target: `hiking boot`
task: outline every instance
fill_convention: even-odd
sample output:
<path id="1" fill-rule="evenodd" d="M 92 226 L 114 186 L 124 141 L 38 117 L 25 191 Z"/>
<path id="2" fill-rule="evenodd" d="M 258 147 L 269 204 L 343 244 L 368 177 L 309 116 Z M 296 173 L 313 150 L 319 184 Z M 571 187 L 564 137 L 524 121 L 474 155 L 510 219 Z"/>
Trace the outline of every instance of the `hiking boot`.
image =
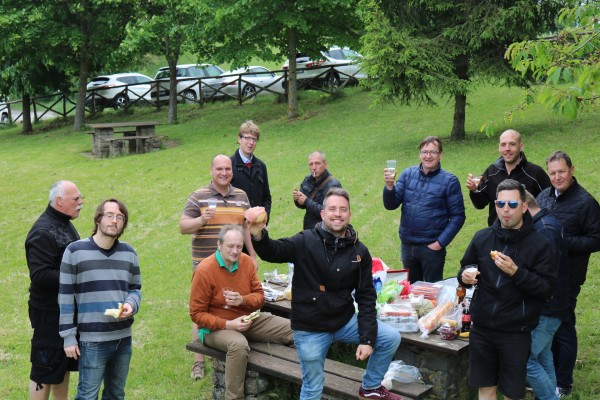
<path id="1" fill-rule="evenodd" d="M 204 362 L 199 361 L 194 363 L 191 370 L 190 377 L 194 380 L 198 380 L 203 379 L 205 374 L 204 369 Z"/>
<path id="2" fill-rule="evenodd" d="M 373 399 L 396 400 L 402 400 L 402 396 L 390 392 L 383 386 L 378 387 L 380 388 L 369 390 L 363 389 L 362 386 L 359 390 L 359 394 L 358 399 Z"/>

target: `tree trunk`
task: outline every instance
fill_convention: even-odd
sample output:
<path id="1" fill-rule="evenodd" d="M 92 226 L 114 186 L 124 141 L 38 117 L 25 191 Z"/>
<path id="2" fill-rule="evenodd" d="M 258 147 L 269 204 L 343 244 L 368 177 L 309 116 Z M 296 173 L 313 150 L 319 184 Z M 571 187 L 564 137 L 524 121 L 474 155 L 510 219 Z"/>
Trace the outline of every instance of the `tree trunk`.
<path id="1" fill-rule="evenodd" d="M 287 82 L 288 86 L 287 90 L 288 94 L 288 119 L 293 119 L 297 118 L 298 114 L 297 82 L 296 50 L 297 36 L 297 30 L 291 27 L 288 31 L 288 80 Z"/>
<path id="2" fill-rule="evenodd" d="M 456 140 L 464 140 L 466 136 L 465 130 L 466 114 L 466 95 L 462 94 L 455 94 L 455 106 L 454 111 L 453 126 L 451 134 L 451 139 Z"/>
<path id="3" fill-rule="evenodd" d="M 30 107 L 31 103 L 31 99 L 30 94 L 23 94 L 22 101 L 22 109 L 23 107 L 22 114 L 22 134 L 28 135 L 33 133 L 31 118 L 31 109 Z"/>
<path id="4" fill-rule="evenodd" d="M 81 5 L 81 9 L 79 22 L 79 26 L 81 37 L 81 48 L 79 54 L 79 66 L 80 64 L 78 87 L 76 99 L 76 104 L 73 129 L 76 131 L 81 129 L 85 122 L 85 109 L 87 82 L 91 57 L 89 52 L 91 48 L 89 44 L 91 35 L 89 27 L 90 23 L 89 19 L 92 18 L 89 10 L 90 6 L 88 0 L 82 0 Z"/>
<path id="5" fill-rule="evenodd" d="M 76 105 L 75 112 L 73 129 L 77 131 L 81 129 L 85 122 L 85 111 L 86 101 L 87 83 L 89 72 L 89 60 L 84 53 L 80 60 L 80 65 L 78 82 L 78 86 L 76 98 Z"/>
<path id="6" fill-rule="evenodd" d="M 178 117 L 177 102 L 177 68 L 176 68 L 179 57 L 181 45 L 184 39 L 180 34 L 176 34 L 171 37 L 169 36 L 164 39 L 166 61 L 169 68 L 169 92 L 168 115 L 168 124 L 171 125 L 177 124 Z M 198 91 L 201 92 L 201 84 Z"/>
<path id="7" fill-rule="evenodd" d="M 466 136 L 465 128 L 466 118 L 466 89 L 469 78 L 468 64 L 468 60 L 467 56 L 463 54 L 456 57 L 454 61 L 456 75 L 461 80 L 465 81 L 463 85 L 461 85 L 461 92 L 454 93 L 455 101 L 453 124 L 451 135 L 451 139 L 456 140 L 464 140 Z"/>

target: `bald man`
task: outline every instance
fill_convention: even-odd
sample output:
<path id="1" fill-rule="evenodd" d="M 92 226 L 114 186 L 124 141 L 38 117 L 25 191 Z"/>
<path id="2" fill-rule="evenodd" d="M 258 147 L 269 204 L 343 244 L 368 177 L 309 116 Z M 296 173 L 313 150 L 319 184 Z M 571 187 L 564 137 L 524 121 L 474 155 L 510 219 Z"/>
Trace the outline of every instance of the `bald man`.
<path id="1" fill-rule="evenodd" d="M 494 163 L 489 166 L 481 176 L 474 176 L 469 174 L 466 183 L 471 200 L 476 209 L 483 209 L 487 206 L 489 210 L 488 219 L 488 225 L 492 225 L 497 217 L 496 208 L 494 204 L 496 197 L 496 191 L 499 184 L 506 179 L 512 179 L 524 185 L 526 189 L 535 197 L 545 189 L 551 186 L 550 180 L 543 168 L 528 161 L 523 151 L 524 145 L 519 132 L 512 128 L 503 132 L 500 136 L 498 149 L 500 156 Z"/>

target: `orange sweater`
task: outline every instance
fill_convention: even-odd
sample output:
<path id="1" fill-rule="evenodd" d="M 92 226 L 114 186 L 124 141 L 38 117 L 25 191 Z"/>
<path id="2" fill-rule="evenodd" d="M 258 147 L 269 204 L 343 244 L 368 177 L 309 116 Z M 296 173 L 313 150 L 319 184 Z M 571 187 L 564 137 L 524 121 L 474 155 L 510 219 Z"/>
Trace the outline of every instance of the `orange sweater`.
<path id="1" fill-rule="evenodd" d="M 264 303 L 264 292 L 253 262 L 250 256 L 242 253 L 238 261 L 238 268 L 232 272 L 220 266 L 214 254 L 204 259 L 198 266 L 193 275 L 190 297 L 190 314 L 192 321 L 196 323 L 199 328 L 207 328 L 211 330 L 223 330 L 227 320 L 232 320 L 238 317 L 246 315 L 261 308 Z M 222 287 L 231 287 L 235 292 L 239 292 L 243 297 L 243 304 L 225 309 L 225 299 L 222 291 Z"/>

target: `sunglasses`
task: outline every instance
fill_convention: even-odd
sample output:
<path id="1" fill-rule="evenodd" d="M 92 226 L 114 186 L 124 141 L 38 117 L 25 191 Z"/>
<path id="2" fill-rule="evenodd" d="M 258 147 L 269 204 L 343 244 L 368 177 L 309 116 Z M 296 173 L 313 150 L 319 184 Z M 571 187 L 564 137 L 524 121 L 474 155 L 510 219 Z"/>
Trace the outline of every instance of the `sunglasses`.
<path id="1" fill-rule="evenodd" d="M 509 208 L 514 209 L 515 209 L 518 207 L 519 203 L 519 201 L 513 200 L 509 201 L 497 200 L 495 202 L 496 207 L 502 209 L 508 204 Z"/>

